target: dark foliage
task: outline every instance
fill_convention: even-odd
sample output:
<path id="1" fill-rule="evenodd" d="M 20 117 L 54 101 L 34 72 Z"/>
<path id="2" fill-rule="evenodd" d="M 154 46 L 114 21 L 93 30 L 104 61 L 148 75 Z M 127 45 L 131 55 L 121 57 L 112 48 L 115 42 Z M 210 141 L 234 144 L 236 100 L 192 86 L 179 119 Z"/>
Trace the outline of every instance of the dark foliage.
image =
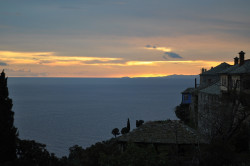
<path id="1" fill-rule="evenodd" d="M 102 163 L 103 166 L 129 166 L 127 165 L 134 166 L 163 166 L 167 165 L 167 154 L 165 153 L 160 154 L 156 152 L 155 148 L 151 145 L 143 147 L 141 147 L 135 144 L 131 143 L 129 143 L 126 148 L 126 150 L 118 155 L 114 156 L 109 156 L 103 155 L 101 159 Z"/>
<path id="2" fill-rule="evenodd" d="M 128 118 L 127 123 L 127 127 L 125 127 L 121 129 L 121 133 L 122 135 L 130 132 L 130 122 Z"/>
<path id="3" fill-rule="evenodd" d="M 66 162 L 68 166 L 78 166 L 82 165 L 91 166 L 129 166 L 127 165 L 136 166 L 161 166 L 166 165 L 167 161 L 167 154 L 158 154 L 153 146 L 140 147 L 134 144 L 129 144 L 124 152 L 121 151 L 121 146 L 113 139 L 110 140 L 105 142 L 101 142 L 97 143 L 86 149 L 84 149 L 80 146 L 76 145 L 70 148 L 70 153 L 68 158 Z"/>
<path id="4" fill-rule="evenodd" d="M 123 129 L 122 127 L 121 134 L 125 134 L 129 132 L 129 131 L 127 127 L 124 127 Z"/>
<path id="5" fill-rule="evenodd" d="M 24 166 L 35 166 L 33 165 L 42 166 L 55 166 L 64 165 L 60 163 L 58 158 L 53 154 L 50 154 L 46 149 L 46 145 L 44 144 L 38 143 L 33 140 L 20 140 L 18 141 L 17 152 L 17 157 L 18 157 L 17 161 L 17 165 Z"/>
<path id="6" fill-rule="evenodd" d="M 190 122 L 190 118 L 189 105 L 185 104 L 181 104 L 178 106 L 176 106 L 175 111 L 176 116 L 186 124 L 188 124 Z"/>
<path id="7" fill-rule="evenodd" d="M 216 116 L 212 117 L 212 119 L 209 119 L 207 123 L 211 123 L 214 124 L 212 129 L 211 136 L 211 142 L 206 148 L 201 151 L 201 164 L 206 166 L 235 165 L 250 165 L 250 154 L 249 147 L 250 133 L 249 118 L 250 114 L 249 99 L 250 98 L 249 94 L 237 93 L 236 91 L 232 91 L 232 92 L 228 94 L 224 94 L 222 102 L 220 105 L 215 107 Z"/>
<path id="8" fill-rule="evenodd" d="M 243 125 L 241 129 L 230 140 L 228 140 L 223 137 L 217 137 L 208 145 L 201 152 L 201 157 L 202 165 L 208 166 L 233 165 L 250 165 L 250 160 L 249 143 L 250 137 L 249 132 L 249 128 L 247 125 Z"/>
<path id="9" fill-rule="evenodd" d="M 68 159 L 65 161 L 67 161 L 67 165 L 74 166 L 82 165 L 86 165 L 87 163 L 87 155 L 85 150 L 81 147 L 77 145 L 74 146 L 70 148 L 69 149 L 70 153 Z"/>
<path id="10" fill-rule="evenodd" d="M 7 166 L 11 166 L 15 165 L 22 166 L 52 166 L 63 165 L 59 163 L 59 159 L 53 154 L 51 154 L 45 149 L 46 145 L 35 142 L 36 141 L 22 140 L 18 139 L 17 128 L 15 128 L 13 124 L 14 122 L 14 113 L 12 110 L 12 105 L 13 107 L 12 101 L 8 96 L 7 78 L 5 78 L 5 74 L 3 70 L 0 77 L 0 165 Z"/>
<path id="11" fill-rule="evenodd" d="M 115 140 L 116 139 L 111 139 L 111 140 L 103 142 L 99 142 L 94 145 L 91 146 L 91 147 L 84 149 L 81 147 L 77 145 L 74 146 L 69 149 L 71 151 L 70 152 L 69 156 L 65 163 L 67 163 L 68 166 L 78 166 L 82 165 L 91 166 L 97 166 L 101 165 L 103 158 L 102 156 L 114 156 L 120 154 L 120 151 L 119 146 Z"/>
<path id="12" fill-rule="evenodd" d="M 7 78 L 5 78 L 5 75 L 4 70 L 1 74 L 0 79 L 0 165 L 3 164 L 12 163 L 16 158 L 16 151 L 17 133 L 17 129 L 13 126 L 14 120 L 14 113 L 12 110 L 12 105 L 13 107 L 12 100 L 7 96 L 9 95 L 8 91 L 7 82 Z"/>
<path id="13" fill-rule="evenodd" d="M 234 163 L 234 155 L 233 148 L 231 145 L 224 141 L 220 140 L 218 140 L 211 142 L 211 143 L 207 148 L 203 150 L 201 154 L 202 154 L 201 165 L 208 166 L 215 166 L 228 165 Z"/>
<path id="14" fill-rule="evenodd" d="M 130 121 L 128 117 L 127 124 L 127 129 L 129 133 L 130 130 Z"/>
<path id="15" fill-rule="evenodd" d="M 136 127 L 142 126 L 141 125 L 145 122 L 142 120 L 136 120 Z"/>
<path id="16" fill-rule="evenodd" d="M 235 147 L 235 151 L 239 153 L 243 152 L 247 152 L 250 148 L 249 146 L 250 142 L 249 144 L 250 136 L 250 130 L 249 125 L 248 127 L 245 123 L 241 128 L 239 132 L 233 137 L 231 142 L 234 146 Z"/>
<path id="17" fill-rule="evenodd" d="M 118 128 L 114 128 L 112 131 L 112 133 L 115 137 L 120 134 L 119 129 Z"/>

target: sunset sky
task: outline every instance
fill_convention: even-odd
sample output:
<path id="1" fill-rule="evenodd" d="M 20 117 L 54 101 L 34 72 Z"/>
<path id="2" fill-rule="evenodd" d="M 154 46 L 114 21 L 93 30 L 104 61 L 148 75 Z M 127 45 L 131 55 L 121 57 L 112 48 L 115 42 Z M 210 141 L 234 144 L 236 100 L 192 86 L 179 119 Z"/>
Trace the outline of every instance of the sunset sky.
<path id="1" fill-rule="evenodd" d="M 5 69 L 8 76 L 68 77 L 138 77 L 161 76 L 176 74 L 183 74 L 188 75 L 199 74 L 201 67 L 209 68 L 223 62 L 232 63 L 233 58 L 242 50 L 246 53 L 246 58 L 250 59 L 250 0 L 244 0 L 121 0 L 0 0 L 0 69 Z"/>

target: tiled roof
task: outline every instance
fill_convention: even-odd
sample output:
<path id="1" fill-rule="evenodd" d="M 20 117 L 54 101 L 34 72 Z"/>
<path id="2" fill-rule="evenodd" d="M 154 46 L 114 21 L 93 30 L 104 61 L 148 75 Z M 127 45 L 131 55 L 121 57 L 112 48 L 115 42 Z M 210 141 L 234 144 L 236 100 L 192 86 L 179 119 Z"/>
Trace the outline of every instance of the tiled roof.
<path id="1" fill-rule="evenodd" d="M 245 74 L 246 73 L 250 74 L 250 60 L 245 60 L 244 64 L 240 66 L 237 66 L 239 67 L 230 72 L 230 74 Z"/>
<path id="2" fill-rule="evenodd" d="M 219 65 L 215 67 L 213 67 L 209 70 L 200 74 L 201 75 L 215 75 L 224 70 L 230 67 L 230 65 L 228 63 L 224 62 Z"/>
<path id="3" fill-rule="evenodd" d="M 218 73 L 220 74 L 227 74 L 233 71 L 239 67 L 239 64 L 235 65 L 233 65 L 228 68 L 223 70 Z"/>
<path id="4" fill-rule="evenodd" d="M 200 90 L 200 92 L 211 94 L 218 95 L 220 94 L 220 82 L 217 82 L 205 88 Z"/>
<path id="5" fill-rule="evenodd" d="M 203 143 L 207 143 L 207 141 L 195 130 L 185 125 L 179 121 L 175 120 L 167 120 L 165 121 L 156 121 L 148 122 L 128 133 L 121 136 L 117 138 L 119 142 L 124 142 L 145 143 L 150 143 L 169 144 L 192 144 Z"/>

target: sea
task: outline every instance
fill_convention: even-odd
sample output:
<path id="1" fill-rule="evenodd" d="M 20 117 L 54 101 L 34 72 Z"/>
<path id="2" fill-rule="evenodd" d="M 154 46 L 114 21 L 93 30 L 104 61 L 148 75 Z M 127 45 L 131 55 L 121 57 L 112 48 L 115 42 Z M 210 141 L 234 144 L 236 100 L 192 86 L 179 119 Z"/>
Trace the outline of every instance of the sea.
<path id="1" fill-rule="evenodd" d="M 194 87 L 194 77 L 180 78 L 87 78 L 26 78 L 8 77 L 9 97 L 13 99 L 14 123 L 18 130 L 20 139 L 34 140 L 40 143 L 46 144 L 47 150 L 59 157 L 66 156 L 69 154 L 69 148 L 76 145 L 86 148 L 98 142 L 107 140 L 114 137 L 111 133 L 112 129 L 117 128 L 121 129 L 126 126 L 128 117 L 130 119 L 131 129 L 135 128 L 136 120 L 152 121 L 157 120 L 177 119 L 174 112 L 175 107 L 181 103 L 181 92 L 188 87 Z"/>

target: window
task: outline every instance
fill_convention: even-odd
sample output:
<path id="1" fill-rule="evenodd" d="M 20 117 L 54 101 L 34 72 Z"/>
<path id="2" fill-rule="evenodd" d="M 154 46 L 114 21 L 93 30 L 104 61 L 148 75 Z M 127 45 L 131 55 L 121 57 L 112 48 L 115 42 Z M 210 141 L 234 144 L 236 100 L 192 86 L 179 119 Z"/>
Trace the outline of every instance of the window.
<path id="1" fill-rule="evenodd" d="M 233 88 L 239 88 L 240 86 L 240 80 L 235 80 L 237 79 L 233 80 Z"/>
<path id="2" fill-rule="evenodd" d="M 222 77 L 221 80 L 221 84 L 222 86 L 226 86 L 227 84 L 227 79 L 224 77 Z"/>

